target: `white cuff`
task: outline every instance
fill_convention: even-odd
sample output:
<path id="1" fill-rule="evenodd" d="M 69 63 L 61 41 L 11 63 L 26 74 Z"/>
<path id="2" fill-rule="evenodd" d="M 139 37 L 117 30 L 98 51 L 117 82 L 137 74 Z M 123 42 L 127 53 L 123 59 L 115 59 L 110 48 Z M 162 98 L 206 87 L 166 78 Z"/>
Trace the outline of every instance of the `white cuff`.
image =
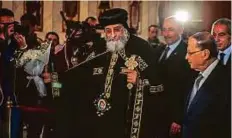
<path id="1" fill-rule="evenodd" d="M 25 47 L 20 47 L 20 50 L 25 50 L 27 47 L 27 45 L 23 46 Z"/>

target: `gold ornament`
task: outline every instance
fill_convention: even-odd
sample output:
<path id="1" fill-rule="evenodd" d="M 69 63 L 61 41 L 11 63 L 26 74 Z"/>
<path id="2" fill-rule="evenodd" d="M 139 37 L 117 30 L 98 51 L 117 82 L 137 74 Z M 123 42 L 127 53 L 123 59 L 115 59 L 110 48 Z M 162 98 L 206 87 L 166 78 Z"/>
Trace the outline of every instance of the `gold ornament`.
<path id="1" fill-rule="evenodd" d="M 132 55 L 125 63 L 126 67 L 131 70 L 134 70 L 138 65 L 137 61 L 134 59 L 136 58 L 135 55 Z"/>
<path id="2" fill-rule="evenodd" d="M 133 55 L 128 59 L 126 60 L 125 65 L 129 70 L 134 70 L 138 65 L 137 61 L 135 60 L 136 56 L 134 55 Z M 133 87 L 133 84 L 132 83 L 128 83 L 127 86 L 127 87 L 130 91 Z"/>

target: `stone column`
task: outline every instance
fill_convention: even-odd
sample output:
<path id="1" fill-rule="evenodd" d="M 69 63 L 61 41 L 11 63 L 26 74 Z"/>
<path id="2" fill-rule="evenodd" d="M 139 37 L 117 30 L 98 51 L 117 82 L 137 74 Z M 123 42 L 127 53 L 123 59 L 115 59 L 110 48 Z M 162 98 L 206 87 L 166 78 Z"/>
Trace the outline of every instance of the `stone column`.
<path id="1" fill-rule="evenodd" d="M 88 12 L 88 16 L 92 16 L 96 18 L 97 20 L 98 17 L 97 12 L 98 6 L 96 1 L 88 1 L 88 10 L 89 8 Z"/>
<path id="2" fill-rule="evenodd" d="M 13 2 L 11 1 L 2 1 L 2 8 L 6 8 L 12 10 L 13 8 Z"/>
<path id="3" fill-rule="evenodd" d="M 13 1 L 12 6 L 12 11 L 14 12 L 15 20 L 16 21 L 20 22 L 20 19 L 21 17 L 24 13 L 24 1 Z"/>
<path id="4" fill-rule="evenodd" d="M 88 12 L 89 14 L 88 9 L 89 11 L 88 6 L 88 1 L 80 1 L 80 17 L 79 15 L 80 19 L 79 17 L 80 21 L 84 21 L 89 15 L 88 16 Z"/>
<path id="5" fill-rule="evenodd" d="M 39 37 L 44 40 L 44 38 L 47 32 L 52 30 L 53 28 L 52 22 L 53 20 L 52 16 L 53 2 L 51 1 L 43 1 L 43 9 L 44 7 L 43 12 L 43 28 L 42 32 L 36 32 L 38 36 Z"/>
<path id="6" fill-rule="evenodd" d="M 140 19 L 141 17 L 139 28 L 139 36 L 145 39 L 147 38 L 148 29 L 147 31 L 148 23 L 148 17 L 149 9 L 149 5 L 148 1 L 142 1 L 141 6 L 141 12 L 140 16 L 141 14 Z"/>
<path id="7" fill-rule="evenodd" d="M 159 21 L 158 17 L 158 13 L 159 1 L 149 1 L 148 4 L 149 2 L 148 7 L 149 10 L 148 15 L 148 26 L 152 24 L 154 24 L 158 25 L 158 21 Z"/>

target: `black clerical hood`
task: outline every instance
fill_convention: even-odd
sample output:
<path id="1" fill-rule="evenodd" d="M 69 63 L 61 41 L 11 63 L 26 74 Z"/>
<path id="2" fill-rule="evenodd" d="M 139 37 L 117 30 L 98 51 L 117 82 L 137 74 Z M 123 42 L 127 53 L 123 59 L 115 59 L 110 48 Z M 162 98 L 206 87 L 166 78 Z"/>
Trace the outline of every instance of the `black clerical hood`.
<path id="1" fill-rule="evenodd" d="M 99 16 L 99 20 L 100 24 L 104 27 L 108 25 L 121 24 L 127 29 L 129 28 L 127 22 L 128 18 L 128 14 L 126 10 L 119 8 L 113 8 L 115 9 L 110 9 L 104 12 Z"/>

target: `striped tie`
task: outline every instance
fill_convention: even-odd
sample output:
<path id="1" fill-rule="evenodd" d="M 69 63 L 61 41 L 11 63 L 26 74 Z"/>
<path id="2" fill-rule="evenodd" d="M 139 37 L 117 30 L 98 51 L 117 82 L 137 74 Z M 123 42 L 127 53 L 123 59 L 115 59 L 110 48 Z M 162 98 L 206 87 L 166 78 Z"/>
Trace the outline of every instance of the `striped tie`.
<path id="1" fill-rule="evenodd" d="M 160 64 L 161 63 L 166 60 L 168 52 L 168 51 L 171 49 L 167 46 L 161 56 L 159 60 Z"/>

